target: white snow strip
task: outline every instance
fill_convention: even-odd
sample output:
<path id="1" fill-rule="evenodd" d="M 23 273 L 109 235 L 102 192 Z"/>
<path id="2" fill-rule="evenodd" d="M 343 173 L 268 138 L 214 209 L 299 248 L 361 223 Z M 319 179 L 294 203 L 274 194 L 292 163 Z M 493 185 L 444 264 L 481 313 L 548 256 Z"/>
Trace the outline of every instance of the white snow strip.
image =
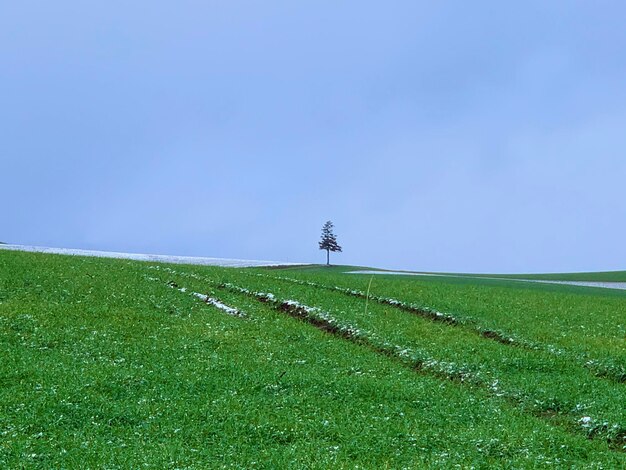
<path id="1" fill-rule="evenodd" d="M 229 306 L 221 302 L 217 299 L 211 297 L 207 295 L 196 292 L 191 292 L 191 295 L 195 296 L 204 302 L 217 308 L 221 310 L 230 315 L 240 317 L 245 317 L 245 314 L 237 309 Z M 184 293 L 186 292 L 186 288 L 178 288 L 179 291 Z"/>
<path id="2" fill-rule="evenodd" d="M 221 302 L 217 299 L 208 296 L 204 294 L 192 291 L 190 294 L 191 295 L 198 298 L 204 302 L 213 306 L 221 310 L 230 315 L 240 317 L 246 317 L 245 313 L 235 308 L 229 306 Z M 176 288 L 179 292 L 184 293 L 188 292 L 186 287 L 176 287 L 168 282 L 167 286 L 171 288 Z M 158 281 L 157 278 L 150 277 L 146 277 L 146 279 L 151 280 Z M 170 268 L 166 268 L 167 270 L 171 270 Z"/>
<path id="3" fill-rule="evenodd" d="M 205 301 L 208 304 L 212 305 L 217 308 L 225 312 L 230 315 L 237 316 L 241 316 L 240 312 L 236 309 L 225 304 L 211 297 L 207 297 Z"/>
<path id="4" fill-rule="evenodd" d="M 271 261 L 231 259 L 203 257 L 177 256 L 167 255 L 143 254 L 102 251 L 75 249 L 58 248 L 24 245 L 0 244 L 0 250 L 21 251 L 43 253 L 107 258 L 128 259 L 133 260 L 181 264 L 204 265 L 210 266 L 233 267 L 254 267 L 267 266 L 302 265 L 306 263 L 281 262 Z"/>
<path id="5" fill-rule="evenodd" d="M 346 272 L 346 274 L 386 275 L 399 275 L 416 276 L 439 277 L 443 277 L 462 278 L 476 280 L 486 279 L 491 280 L 500 280 L 551 284 L 570 285 L 588 287 L 606 288 L 613 289 L 626 290 L 626 282 L 602 282 L 580 281 L 541 280 L 537 279 L 523 279 L 500 277 L 470 276 L 461 275 L 443 274 L 420 273 L 393 271 L 378 271 L 360 270 Z"/>
<path id="6" fill-rule="evenodd" d="M 217 299 L 210 297 L 207 295 L 196 292 L 191 292 L 191 296 L 192 295 L 198 298 L 204 302 L 217 308 L 221 310 L 230 315 L 240 317 L 245 317 L 245 314 L 237 309 L 229 306 L 221 302 Z M 181 292 L 187 292 L 185 287 L 177 289 Z"/>

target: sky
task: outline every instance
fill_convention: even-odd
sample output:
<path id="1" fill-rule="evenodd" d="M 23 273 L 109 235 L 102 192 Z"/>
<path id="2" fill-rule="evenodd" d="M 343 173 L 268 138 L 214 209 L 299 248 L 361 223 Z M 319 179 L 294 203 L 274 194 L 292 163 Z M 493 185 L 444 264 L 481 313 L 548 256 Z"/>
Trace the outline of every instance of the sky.
<path id="1" fill-rule="evenodd" d="M 325 263 L 325 254 L 316 247 L 324 221 L 333 220 L 343 253 L 331 256 L 333 263 L 443 272 L 552 272 L 626 269 L 626 35 L 624 2 L 531 1 L 523 2 L 339 1 L 231 1 L 117 2 L 23 1 L 0 3 L 0 240 L 9 243 L 102 250 Z"/>

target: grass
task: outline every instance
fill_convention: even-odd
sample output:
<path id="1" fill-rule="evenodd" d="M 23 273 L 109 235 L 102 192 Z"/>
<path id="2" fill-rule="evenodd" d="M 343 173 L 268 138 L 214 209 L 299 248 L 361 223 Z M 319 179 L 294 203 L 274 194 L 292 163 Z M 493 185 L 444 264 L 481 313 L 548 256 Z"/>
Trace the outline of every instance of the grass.
<path id="1" fill-rule="evenodd" d="M 357 266 L 335 265 L 328 266 L 322 265 L 307 265 L 309 266 L 289 267 L 281 267 L 277 269 L 305 271 L 310 273 L 315 272 L 322 273 L 334 272 L 343 273 L 351 271 L 365 270 L 382 272 L 389 271 L 396 273 L 406 273 L 407 276 L 418 274 L 428 276 L 429 274 L 433 277 L 446 277 L 455 278 L 462 277 L 495 279 L 500 278 L 504 280 L 509 279 L 540 280 L 575 281 L 602 282 L 626 282 L 626 271 L 583 272 L 571 273 L 535 273 L 521 274 L 517 273 L 507 274 L 489 274 L 461 273 L 440 273 L 382 269 Z M 393 274 L 396 276 L 400 274 Z"/>
<path id="2" fill-rule="evenodd" d="M 626 282 L 626 271 L 583 272 L 575 273 L 546 273 L 538 274 L 534 273 L 522 274 L 484 274 L 462 273 L 427 273 L 408 271 L 393 271 L 396 272 L 402 272 L 411 275 L 415 273 L 426 275 L 430 274 L 438 276 L 482 278 L 493 279 L 491 278 L 531 280 L 577 281 L 600 282 Z M 339 272 L 362 269 L 373 270 L 370 268 L 362 268 L 337 266 L 333 268 Z M 377 271 L 387 271 L 385 270 L 376 270 Z"/>
<path id="3" fill-rule="evenodd" d="M 624 296 L 557 286 L 544 287 L 485 281 L 383 277 L 373 279 L 366 312 L 364 299 L 331 288 L 366 290 L 371 277 L 340 274 L 343 268 L 239 269 L 162 265 L 129 261 L 0 251 L 0 468 L 57 468 L 334 468 L 497 467 L 618 468 L 626 466 L 619 429 L 624 425 L 624 384 L 609 377 L 600 377 L 579 361 L 582 355 L 622 365 L 624 332 L 611 323 L 623 313 Z M 473 322 L 455 325 L 431 320 L 372 299 L 384 296 L 448 311 Z M 550 343 L 564 352 L 508 346 L 475 333 L 484 326 L 508 332 L 540 346 Z M 191 291 L 207 294 L 245 313 L 246 318 L 236 318 L 191 296 Z M 317 309 L 288 311 L 281 301 L 292 300 Z M 531 326 L 531 314 L 518 321 L 508 318 L 538 307 Z M 276 301 L 260 301 L 255 291 L 274 294 Z M 278 277 L 316 283 L 313 287 Z M 554 318 L 541 315 L 556 308 Z M 187 292 L 167 286 L 172 282 Z"/>
<path id="4" fill-rule="evenodd" d="M 425 307 L 429 307 L 470 320 L 486 329 L 503 331 L 508 335 L 524 338 L 532 342 L 563 349 L 591 359 L 613 361 L 621 366 L 626 366 L 626 350 L 623 345 L 626 334 L 626 291 L 563 285 L 532 283 L 504 280 L 416 276 L 391 276 L 377 275 L 373 281 L 372 292 L 381 296 L 399 299 Z M 363 275 L 340 275 L 330 271 L 313 276 L 304 270 L 288 270 L 275 277 L 288 277 L 309 281 L 313 280 L 321 284 L 365 290 L 371 276 Z"/>
<path id="5" fill-rule="evenodd" d="M 570 273 L 531 274 L 523 275 L 499 275 L 497 276 L 522 279 L 551 280 L 574 281 L 607 282 L 626 282 L 626 271 L 609 271 L 605 272 L 592 272 Z"/>

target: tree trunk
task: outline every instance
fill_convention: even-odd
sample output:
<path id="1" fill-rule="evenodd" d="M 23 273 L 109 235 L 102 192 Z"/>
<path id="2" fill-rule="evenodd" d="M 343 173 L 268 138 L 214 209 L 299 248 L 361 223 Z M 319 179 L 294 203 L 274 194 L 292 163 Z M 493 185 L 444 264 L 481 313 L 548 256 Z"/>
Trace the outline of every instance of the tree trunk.
<path id="1" fill-rule="evenodd" d="M 329 254 L 330 250 L 328 248 L 327 250 L 327 266 L 329 266 Z"/>

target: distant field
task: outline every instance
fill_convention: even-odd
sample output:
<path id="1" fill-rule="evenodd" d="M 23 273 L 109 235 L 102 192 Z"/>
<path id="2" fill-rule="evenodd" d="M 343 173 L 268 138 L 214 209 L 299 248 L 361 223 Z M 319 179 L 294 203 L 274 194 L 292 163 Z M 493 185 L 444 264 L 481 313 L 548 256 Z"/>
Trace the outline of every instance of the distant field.
<path id="1" fill-rule="evenodd" d="M 521 274 L 484 274 L 462 273 L 434 273 L 410 271 L 404 271 L 408 274 L 417 273 L 426 275 L 430 274 L 438 276 L 445 276 L 456 277 L 460 276 L 478 278 L 524 279 L 525 280 L 545 280 L 568 281 L 610 282 L 626 282 L 626 271 L 586 272 L 577 273 Z M 384 272 L 389 270 L 371 268 L 356 266 L 332 266 L 329 268 L 322 265 L 310 265 L 297 268 L 309 272 L 329 273 L 327 272 L 345 272 L 361 270 L 374 270 Z M 286 269 L 292 267 L 286 266 L 278 269 Z"/>
<path id="2" fill-rule="evenodd" d="M 103 468 L 413 468 L 417 467 L 626 468 L 626 292 L 483 279 L 346 275 L 354 267 L 222 268 L 0 251 L 0 468 Z"/>
<path id="3" fill-rule="evenodd" d="M 50 254 L 61 254 L 66 255 L 122 259 L 180 264 L 232 267 L 273 266 L 279 265 L 284 266 L 288 265 L 295 266 L 300 265 L 297 263 L 281 263 L 273 261 L 250 260 L 188 256 L 133 253 L 105 251 L 38 246 L 28 245 L 12 245 L 1 243 L 1 250 Z"/>
<path id="4" fill-rule="evenodd" d="M 609 271 L 607 272 L 570 273 L 537 274 L 517 275 L 498 275 L 501 277 L 516 278 L 546 280 L 563 280 L 580 281 L 603 282 L 626 282 L 626 271 Z"/>
<path id="5" fill-rule="evenodd" d="M 592 272 L 570 273 L 531 274 L 463 274 L 464 276 L 497 278 L 520 279 L 543 280 L 574 281 L 605 282 L 626 282 L 626 271 L 608 271 L 606 272 Z M 444 274 L 452 274 L 450 273 L 441 273 Z"/>

